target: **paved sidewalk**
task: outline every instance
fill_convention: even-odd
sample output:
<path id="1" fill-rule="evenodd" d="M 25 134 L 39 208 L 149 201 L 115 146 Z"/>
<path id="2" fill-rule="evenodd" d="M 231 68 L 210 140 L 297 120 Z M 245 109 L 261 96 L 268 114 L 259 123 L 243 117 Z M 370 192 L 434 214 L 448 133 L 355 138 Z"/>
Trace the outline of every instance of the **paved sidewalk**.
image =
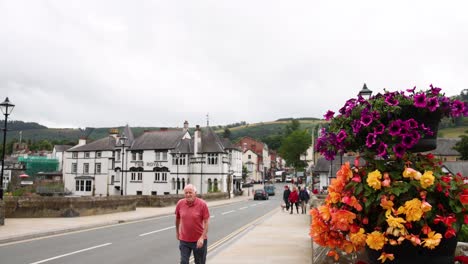
<path id="1" fill-rule="evenodd" d="M 311 241 L 308 235 L 309 231 L 310 218 L 309 214 L 291 214 L 284 212 L 278 207 L 277 211 L 273 211 L 253 226 L 248 228 L 224 244 L 209 252 L 207 263 L 219 264 L 230 263 L 293 263 L 298 264 L 312 263 Z M 175 205 L 161 208 L 138 208 L 134 211 L 110 214 L 83 217 L 61 218 L 6 218 L 4 226 L 0 226 L 0 244 L 67 232 L 145 219 L 165 215 L 174 214 Z M 210 207 L 246 200 L 253 198 L 245 195 L 228 200 L 206 201 Z"/>

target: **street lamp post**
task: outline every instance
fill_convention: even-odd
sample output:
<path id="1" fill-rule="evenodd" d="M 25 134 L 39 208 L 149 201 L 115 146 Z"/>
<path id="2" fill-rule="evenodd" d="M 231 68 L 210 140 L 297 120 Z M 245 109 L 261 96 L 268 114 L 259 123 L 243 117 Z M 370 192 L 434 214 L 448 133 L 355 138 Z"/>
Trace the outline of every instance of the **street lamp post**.
<path id="1" fill-rule="evenodd" d="M 127 138 L 126 138 L 124 133 L 122 133 L 122 135 L 119 139 L 120 142 L 122 146 L 122 174 L 121 191 L 121 195 L 126 195 L 126 189 L 124 194 L 124 182 L 126 188 L 126 177 L 125 178 L 124 175 L 124 171 L 126 176 L 125 166 L 125 142 Z"/>
<path id="2" fill-rule="evenodd" d="M 367 86 L 365 82 L 361 91 L 360 91 L 358 95 L 362 96 L 363 98 L 367 100 L 371 97 L 372 92 L 369 88 L 368 90 Z"/>
<path id="3" fill-rule="evenodd" d="M 5 101 L 0 104 L 0 106 L 1 110 L 5 117 L 4 122 L 3 144 L 2 155 L 2 163 L 0 179 L 0 199 L 3 200 L 3 196 L 4 190 L 3 186 L 4 168 L 4 164 L 6 149 L 6 143 L 7 123 L 8 115 L 10 115 L 15 105 L 10 103 L 10 102 L 7 96 L 5 100 Z"/>
<path id="4" fill-rule="evenodd" d="M 179 168 L 180 156 L 180 152 L 179 150 L 176 154 L 176 164 L 177 168 L 176 181 L 176 193 L 178 196 L 178 191 L 180 187 L 179 178 Z"/>

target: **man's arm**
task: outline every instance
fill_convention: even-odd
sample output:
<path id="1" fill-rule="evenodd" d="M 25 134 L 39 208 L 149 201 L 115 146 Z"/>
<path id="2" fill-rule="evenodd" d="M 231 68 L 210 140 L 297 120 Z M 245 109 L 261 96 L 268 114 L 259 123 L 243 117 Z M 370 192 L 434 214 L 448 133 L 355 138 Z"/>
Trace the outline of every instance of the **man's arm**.
<path id="1" fill-rule="evenodd" d="M 176 226 L 176 239 L 179 240 L 180 240 L 179 237 L 179 232 L 180 218 L 177 218 L 176 216 L 175 228 Z"/>
<path id="2" fill-rule="evenodd" d="M 209 218 L 203 220 L 203 232 L 199 239 L 198 238 L 197 244 L 197 248 L 201 248 L 202 247 L 204 242 L 204 238 L 206 237 L 208 230 L 209 222 Z"/>

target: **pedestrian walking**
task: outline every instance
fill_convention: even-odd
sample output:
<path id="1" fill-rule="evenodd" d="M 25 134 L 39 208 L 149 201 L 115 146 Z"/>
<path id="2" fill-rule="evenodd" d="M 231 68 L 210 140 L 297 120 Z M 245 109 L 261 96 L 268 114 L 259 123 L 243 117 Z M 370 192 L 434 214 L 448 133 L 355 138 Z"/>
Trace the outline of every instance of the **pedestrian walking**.
<path id="1" fill-rule="evenodd" d="M 302 214 L 306 214 L 306 208 L 310 198 L 310 196 L 306 188 L 305 187 L 301 189 L 300 188 L 299 194 L 299 198 L 301 205 L 301 210 Z"/>
<path id="2" fill-rule="evenodd" d="M 285 185 L 283 193 L 283 200 L 285 204 L 286 210 L 287 211 L 289 211 L 289 207 L 290 205 L 289 200 L 289 196 L 291 192 L 288 186 L 289 185 Z"/>
<path id="3" fill-rule="evenodd" d="M 290 194 L 288 199 L 290 203 L 291 210 L 290 214 L 293 214 L 293 210 L 294 204 L 298 215 L 299 213 L 299 197 L 298 193 L 297 188 L 296 186 L 293 186 L 292 192 Z"/>
<path id="4" fill-rule="evenodd" d="M 179 246 L 181 257 L 180 264 L 188 264 L 192 250 L 196 264 L 206 264 L 207 246 L 207 235 L 210 215 L 206 201 L 196 197 L 196 188 L 191 184 L 187 184 L 184 189 L 185 198 L 178 201 L 175 212 L 176 216 L 176 237 L 179 242 Z"/>

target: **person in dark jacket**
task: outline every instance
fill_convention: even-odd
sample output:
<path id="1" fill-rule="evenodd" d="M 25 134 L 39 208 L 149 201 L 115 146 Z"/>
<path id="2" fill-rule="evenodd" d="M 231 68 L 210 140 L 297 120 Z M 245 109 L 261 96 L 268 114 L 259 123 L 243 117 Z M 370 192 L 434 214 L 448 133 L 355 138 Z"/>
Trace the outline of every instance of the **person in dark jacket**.
<path id="1" fill-rule="evenodd" d="M 308 202 L 310 198 L 310 196 L 306 188 L 305 187 L 301 189 L 300 189 L 299 193 L 299 197 L 301 205 L 301 210 L 302 214 L 306 214 L 306 209 Z"/>
<path id="2" fill-rule="evenodd" d="M 297 188 L 296 186 L 293 186 L 293 189 L 289 196 L 289 201 L 291 204 L 290 203 L 291 210 L 290 214 L 293 214 L 293 208 L 295 204 L 296 208 L 297 214 L 299 214 L 299 209 L 298 211 L 299 205 L 299 197 L 298 193 Z"/>
<path id="3" fill-rule="evenodd" d="M 286 185 L 284 188 L 283 196 L 283 200 L 285 204 L 286 208 L 286 211 L 290 210 L 289 209 L 290 204 L 289 201 L 289 196 L 291 192 L 290 191 L 289 187 Z"/>

